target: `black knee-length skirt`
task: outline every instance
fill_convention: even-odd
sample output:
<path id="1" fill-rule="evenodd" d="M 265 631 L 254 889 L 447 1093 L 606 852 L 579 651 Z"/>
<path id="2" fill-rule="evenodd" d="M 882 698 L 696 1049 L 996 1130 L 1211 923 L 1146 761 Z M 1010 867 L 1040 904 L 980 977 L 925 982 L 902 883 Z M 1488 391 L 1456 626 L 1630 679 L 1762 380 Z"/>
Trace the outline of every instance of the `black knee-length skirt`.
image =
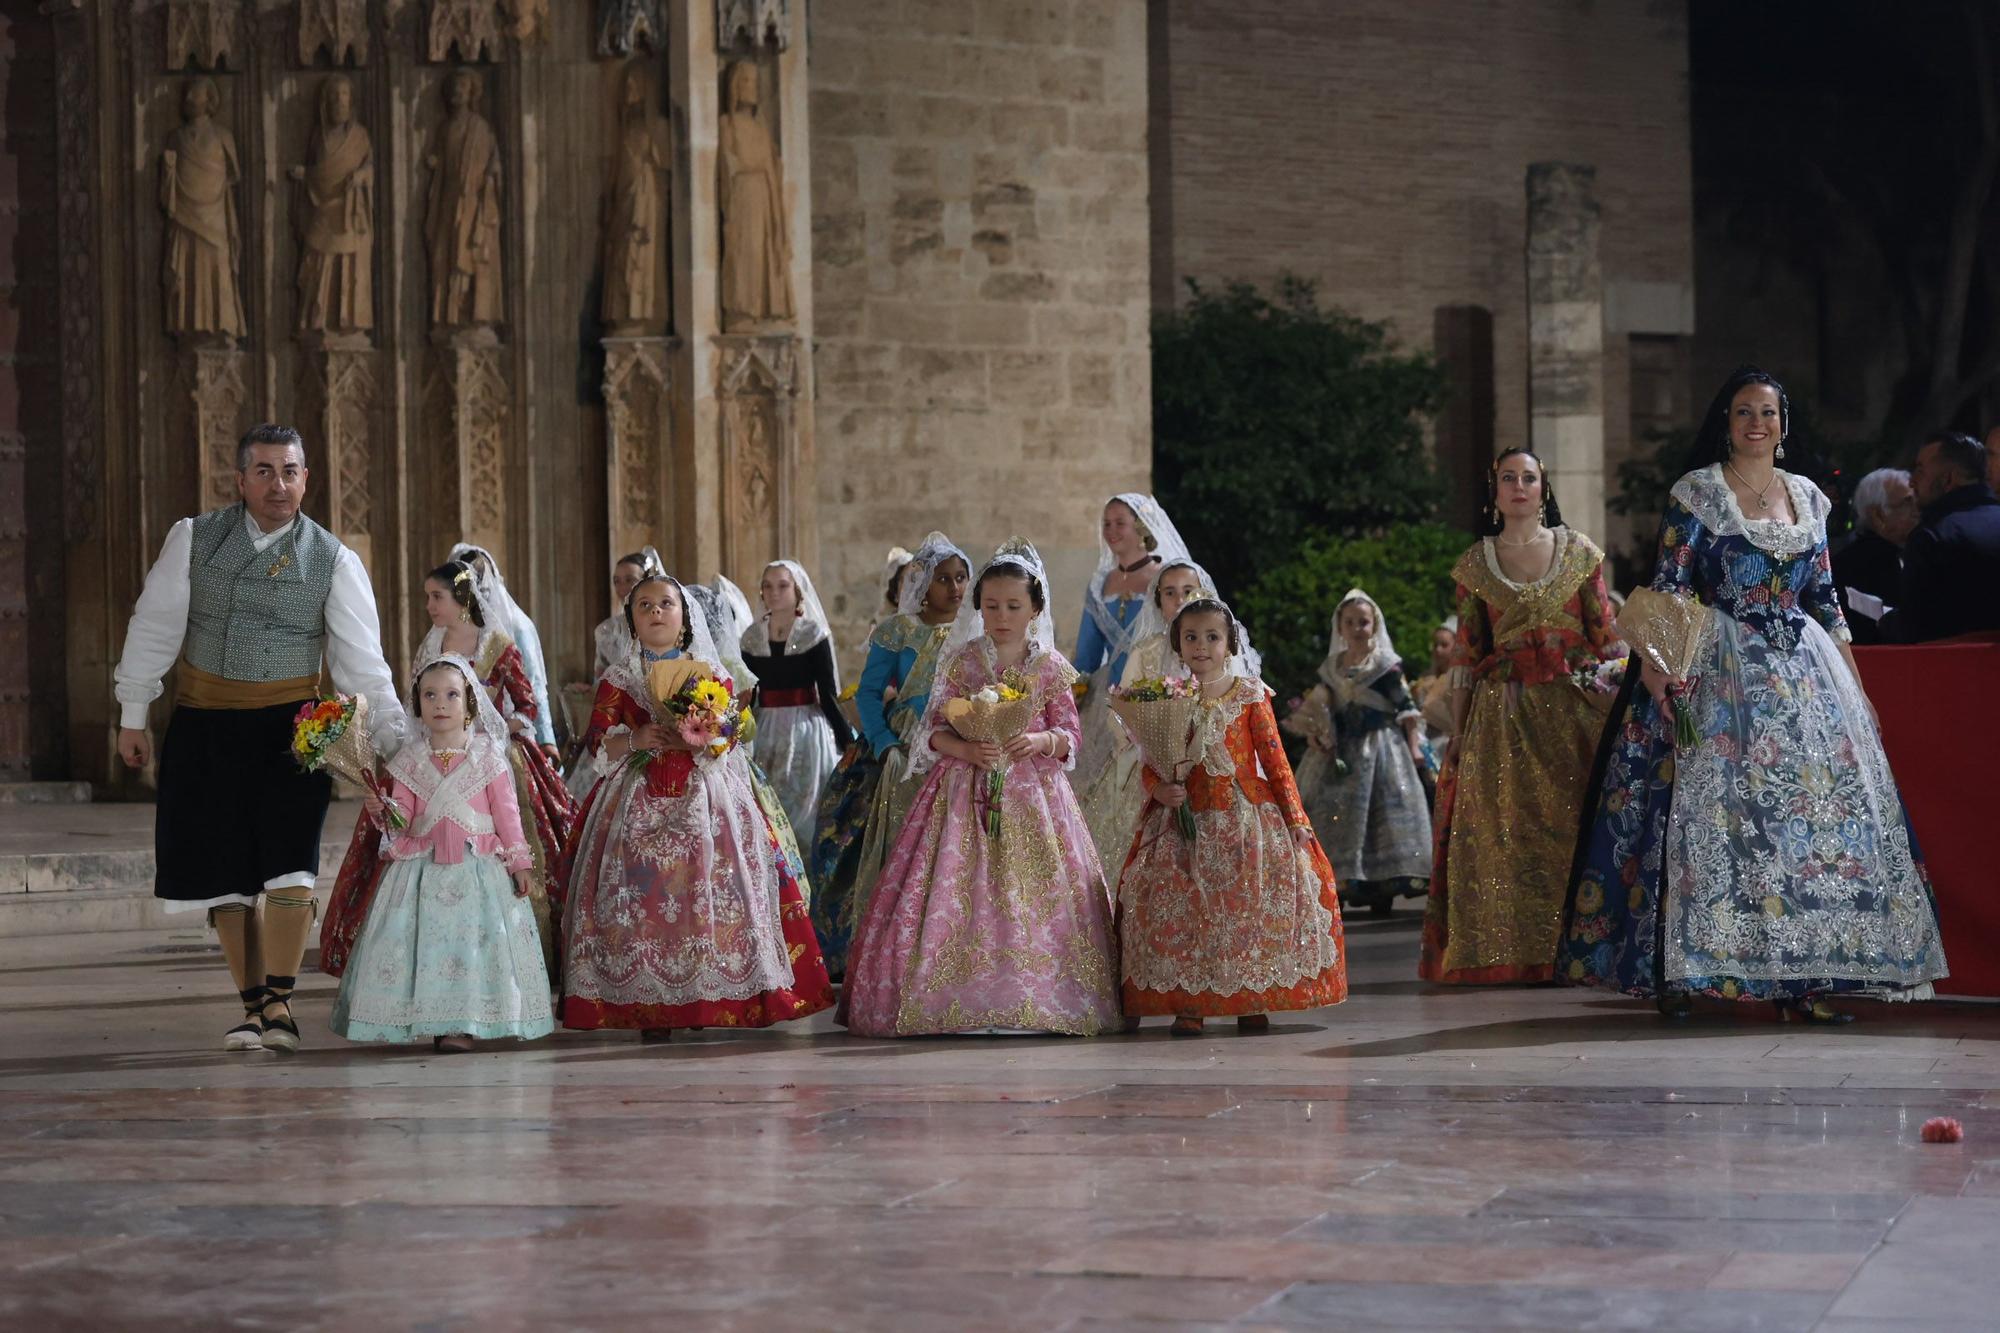
<path id="1" fill-rule="evenodd" d="M 290 754 L 293 720 L 305 700 L 263 708 L 235 710 L 175 707 L 160 750 L 156 815 L 156 898 L 195 905 L 236 897 L 254 900 L 269 881 L 290 875 L 318 874 L 323 825 L 332 793 L 332 778 L 326 772 L 302 772 Z"/>

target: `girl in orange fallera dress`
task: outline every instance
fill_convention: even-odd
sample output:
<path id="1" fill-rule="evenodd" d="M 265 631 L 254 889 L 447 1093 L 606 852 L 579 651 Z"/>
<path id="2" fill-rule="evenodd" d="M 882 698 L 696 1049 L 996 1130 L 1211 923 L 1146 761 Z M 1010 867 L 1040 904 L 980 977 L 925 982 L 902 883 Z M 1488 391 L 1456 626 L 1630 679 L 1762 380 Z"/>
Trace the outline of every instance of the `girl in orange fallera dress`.
<path id="1" fill-rule="evenodd" d="M 1118 888 L 1123 1009 L 1130 1023 L 1145 1015 L 1173 1015 L 1175 1035 L 1199 1035 L 1204 1016 L 1236 1016 L 1241 1031 L 1264 1031 L 1271 1011 L 1303 1010 L 1339 1003 L 1347 991 L 1342 924 L 1333 872 L 1302 806 L 1263 682 L 1231 673 L 1229 660 L 1240 651 L 1241 631 L 1224 603 L 1205 596 L 1186 603 L 1172 622 L 1170 642 L 1202 687 L 1204 744 L 1190 776 L 1171 784 L 1147 766 L 1142 777 L 1149 797 Z M 1196 835 L 1191 842 L 1177 832 L 1175 810 L 1184 803 L 1193 807 Z"/>

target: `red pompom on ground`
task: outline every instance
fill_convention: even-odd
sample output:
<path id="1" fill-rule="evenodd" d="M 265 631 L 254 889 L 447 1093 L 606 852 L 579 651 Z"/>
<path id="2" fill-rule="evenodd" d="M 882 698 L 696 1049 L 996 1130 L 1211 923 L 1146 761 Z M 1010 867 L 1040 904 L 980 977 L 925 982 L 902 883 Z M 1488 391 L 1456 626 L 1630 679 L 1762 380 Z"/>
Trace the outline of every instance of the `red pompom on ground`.
<path id="1" fill-rule="evenodd" d="M 1964 1134 L 1962 1125 L 1957 1119 L 1948 1117 L 1936 1117 L 1925 1121 L 1920 1130 L 1922 1141 L 1929 1143 L 1957 1143 L 1963 1139 Z"/>

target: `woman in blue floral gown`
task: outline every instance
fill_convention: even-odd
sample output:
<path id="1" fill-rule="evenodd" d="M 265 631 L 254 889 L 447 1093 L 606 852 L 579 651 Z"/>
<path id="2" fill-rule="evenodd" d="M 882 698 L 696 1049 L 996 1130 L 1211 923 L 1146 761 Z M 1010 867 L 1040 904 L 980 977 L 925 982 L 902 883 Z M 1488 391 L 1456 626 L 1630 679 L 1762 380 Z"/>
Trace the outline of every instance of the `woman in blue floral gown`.
<path id="1" fill-rule="evenodd" d="M 1825 520 L 1831 503 L 1809 480 L 1778 469 L 1789 408 L 1780 384 L 1747 367 L 1730 378 L 1709 409 L 1696 443 L 1697 468 L 1675 483 L 1663 522 L 1653 589 L 1699 600 L 1714 611 L 1688 681 L 1669 681 L 1649 665 L 1629 670 L 1600 752 L 1570 885 L 1557 977 L 1656 999 L 1669 1017 L 1688 1013 L 1692 996 L 1771 1002 L 1812 1022 L 1842 1022 L 1852 1017 L 1827 1006 L 1827 995 L 1856 991 L 1884 998 L 1922 998 L 1947 970 L 1927 877 L 1852 658 L 1830 571 Z M 1676 753 L 1672 710 L 1691 709 L 1698 741 Z"/>

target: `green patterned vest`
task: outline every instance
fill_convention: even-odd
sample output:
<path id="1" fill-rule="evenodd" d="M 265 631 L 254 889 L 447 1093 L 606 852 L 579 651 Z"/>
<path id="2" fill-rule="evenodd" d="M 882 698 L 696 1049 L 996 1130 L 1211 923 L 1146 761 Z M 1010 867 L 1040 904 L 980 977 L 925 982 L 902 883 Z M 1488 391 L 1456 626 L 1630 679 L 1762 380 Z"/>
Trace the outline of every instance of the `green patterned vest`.
<path id="1" fill-rule="evenodd" d="M 319 674 L 325 635 L 325 606 L 342 543 L 302 513 L 284 537 L 260 552 L 253 545 L 246 526 L 244 506 L 240 503 L 194 518 L 189 573 L 190 601 L 182 656 L 196 668 L 234 681 L 280 681 Z"/>

